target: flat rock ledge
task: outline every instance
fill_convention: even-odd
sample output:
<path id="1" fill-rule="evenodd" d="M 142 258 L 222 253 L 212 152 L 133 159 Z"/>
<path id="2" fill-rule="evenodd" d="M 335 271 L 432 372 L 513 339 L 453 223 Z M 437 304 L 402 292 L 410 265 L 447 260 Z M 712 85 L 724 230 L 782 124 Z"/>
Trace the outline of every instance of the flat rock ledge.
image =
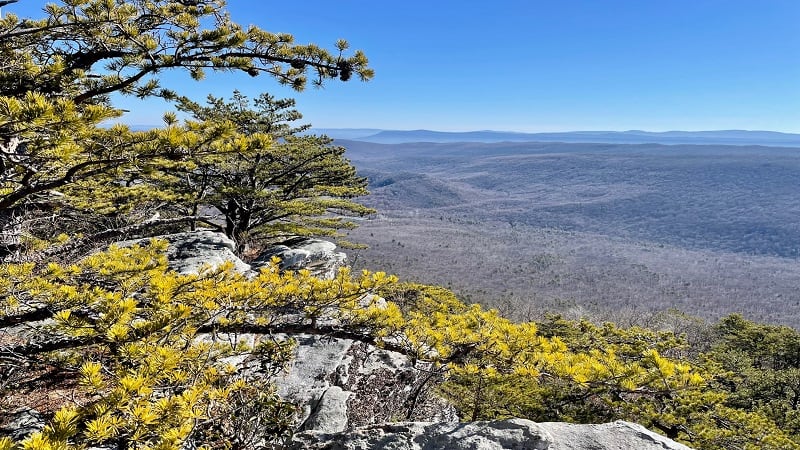
<path id="1" fill-rule="evenodd" d="M 327 433 L 316 431 L 309 431 L 297 434 L 289 448 L 293 450 L 307 449 L 314 450 L 364 450 L 368 449 L 419 450 L 449 449 L 454 450 L 672 450 L 692 450 L 686 446 L 652 432 L 639 425 L 622 421 L 597 425 L 590 425 L 559 423 L 536 423 L 523 419 L 508 419 L 510 420 L 458 423 L 404 422 L 369 426 L 342 433 Z"/>

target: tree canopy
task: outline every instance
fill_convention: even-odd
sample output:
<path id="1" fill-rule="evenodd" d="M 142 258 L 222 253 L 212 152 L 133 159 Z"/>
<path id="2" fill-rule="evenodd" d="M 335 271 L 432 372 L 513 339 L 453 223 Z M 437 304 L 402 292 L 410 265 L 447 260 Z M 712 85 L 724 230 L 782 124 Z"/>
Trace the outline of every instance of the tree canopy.
<path id="1" fill-rule="evenodd" d="M 290 34 L 269 32 L 252 25 L 245 28 L 231 20 L 223 0 L 197 1 L 133 0 L 68 0 L 45 6 L 46 17 L 39 19 L 21 19 L 9 13 L 0 22 L 1 45 L 5 68 L 0 79 L 0 96 L 22 98 L 34 91 L 48 98 L 68 99 L 76 104 L 109 104 L 108 93 L 119 92 L 144 97 L 154 95 L 173 99 L 176 93 L 160 87 L 157 76 L 162 71 L 175 68 L 187 69 L 194 79 L 202 79 L 205 70 L 239 70 L 254 76 L 266 74 L 298 90 L 305 88 L 311 73 L 312 83 L 320 85 L 330 79 L 348 80 L 354 75 L 365 81 L 373 76 L 364 54 L 359 51 L 348 57 L 343 56 L 348 47 L 347 41 L 339 40 L 333 53 L 313 44 L 296 44 Z"/>
<path id="2" fill-rule="evenodd" d="M 231 20 L 222 1 L 203 2 L 74 0 L 45 6 L 43 19 L 21 19 L 10 13 L 0 20 L 0 53 L 3 63 L 0 75 L 0 206 L 3 235 L 19 237 L 20 229 L 53 229 L 49 221 L 55 209 L 96 203 L 89 194 L 129 188 L 98 208 L 107 214 L 120 204 L 142 203 L 135 198 L 170 200 L 142 187 L 139 176 L 194 158 L 268 147 L 271 139 L 286 139 L 280 124 L 290 116 L 271 116 L 265 110 L 262 121 L 275 120 L 275 130 L 262 126 L 262 133 L 245 139 L 247 129 L 237 128 L 234 115 L 220 121 L 220 116 L 181 126 L 172 123 L 165 128 L 137 133 L 120 124 L 109 128 L 104 125 L 123 113 L 110 102 L 111 93 L 178 100 L 178 93 L 160 87 L 157 74 L 170 69 L 185 70 L 196 80 L 202 79 L 205 70 L 244 72 L 254 76 L 263 74 L 301 91 L 309 81 L 318 86 L 329 80 L 370 79 L 373 74 L 362 51 L 347 55 L 348 43 L 340 39 L 332 52 L 313 44 L 297 45 L 291 35 L 270 33 L 254 26 L 244 28 Z M 328 142 L 317 140 L 302 148 L 328 146 Z M 286 105 L 277 101 L 278 113 Z M 19 243 L 10 238 L 12 248 Z M 189 108 L 185 97 L 181 104 Z M 82 217 L 76 223 L 87 223 Z"/>
<path id="3" fill-rule="evenodd" d="M 186 214 L 197 215 L 200 209 L 212 207 L 224 216 L 224 232 L 242 246 L 250 239 L 263 235 L 279 235 L 330 234 L 341 228 L 350 228 L 356 225 L 342 217 L 369 214 L 372 210 L 349 199 L 367 194 L 366 179 L 357 175 L 356 170 L 344 156 L 345 148 L 333 145 L 330 138 L 298 134 L 308 129 L 307 125 L 293 127 L 291 122 L 301 118 L 291 99 L 276 99 L 268 94 L 262 94 L 253 103 L 239 92 L 235 92 L 229 103 L 210 95 L 206 107 L 182 98 L 178 109 L 191 113 L 194 122 L 187 123 L 189 127 L 230 122 L 234 127 L 241 144 L 234 152 L 216 152 L 204 142 L 200 142 L 188 166 L 163 168 L 156 185 L 182 195 Z"/>

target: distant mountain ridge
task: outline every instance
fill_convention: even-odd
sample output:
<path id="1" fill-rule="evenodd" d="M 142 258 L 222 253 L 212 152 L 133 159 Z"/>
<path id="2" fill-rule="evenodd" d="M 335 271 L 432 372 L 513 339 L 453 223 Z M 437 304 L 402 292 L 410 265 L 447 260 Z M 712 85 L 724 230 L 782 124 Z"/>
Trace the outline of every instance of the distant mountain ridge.
<path id="1" fill-rule="evenodd" d="M 367 142 L 389 144 L 419 142 L 447 143 L 458 142 L 553 142 L 586 143 L 645 144 L 652 143 L 665 144 L 736 145 L 754 145 L 788 147 L 800 147 L 800 134 L 765 131 L 736 130 L 651 132 L 638 130 L 620 131 L 588 131 L 537 133 L 527 133 L 485 130 L 462 132 L 448 132 L 428 130 L 386 130 L 364 129 L 311 129 L 314 134 L 325 134 L 336 139 L 345 139 Z"/>

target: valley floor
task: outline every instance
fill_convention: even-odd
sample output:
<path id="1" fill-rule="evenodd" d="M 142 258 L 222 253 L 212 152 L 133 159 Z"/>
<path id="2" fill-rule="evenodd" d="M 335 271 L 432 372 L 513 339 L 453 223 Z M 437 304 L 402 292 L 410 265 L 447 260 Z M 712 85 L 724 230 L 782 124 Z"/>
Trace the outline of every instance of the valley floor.
<path id="1" fill-rule="evenodd" d="M 491 306 L 516 319 L 534 319 L 546 312 L 560 312 L 571 318 L 588 315 L 621 323 L 642 324 L 656 312 L 674 309 L 712 320 L 733 312 L 741 312 L 750 320 L 800 326 L 800 261 L 790 258 L 744 255 L 725 251 L 693 250 L 666 245 L 632 241 L 595 234 L 541 228 L 497 222 L 479 223 L 444 217 L 403 217 L 381 215 L 374 219 L 363 221 L 358 229 L 351 231 L 349 240 L 369 244 L 369 249 L 350 252 L 354 267 L 386 270 L 404 279 L 450 287 L 464 300 Z"/>

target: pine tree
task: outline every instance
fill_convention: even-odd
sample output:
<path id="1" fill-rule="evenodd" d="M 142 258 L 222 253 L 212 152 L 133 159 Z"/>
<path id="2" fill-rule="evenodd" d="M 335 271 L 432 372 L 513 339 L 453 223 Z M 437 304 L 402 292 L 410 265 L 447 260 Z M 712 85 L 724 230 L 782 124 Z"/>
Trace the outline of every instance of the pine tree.
<path id="1" fill-rule="evenodd" d="M 251 107 L 250 99 L 236 91 L 229 102 L 209 95 L 207 107 L 185 98 L 180 99 L 179 109 L 192 114 L 193 119 L 187 122 L 187 128 L 201 128 L 228 122 L 239 145 L 230 151 L 219 151 L 211 147 L 218 141 L 198 141 L 199 145 L 190 151 L 189 165 L 166 165 L 151 176 L 155 187 L 178 194 L 182 198 L 183 214 L 197 215 L 198 211 L 212 208 L 224 217 L 224 233 L 238 243 L 240 254 L 248 242 L 261 238 L 279 235 L 331 235 L 338 229 L 356 226 L 346 216 L 369 214 L 374 211 L 350 200 L 366 193 L 366 178 L 357 176 L 356 170 L 344 156 L 344 148 L 333 145 L 330 138 L 299 134 L 308 129 L 307 125 L 293 127 L 292 122 L 303 117 L 293 107 L 295 102 L 290 99 L 276 99 L 266 93 L 259 96 Z"/>
<path id="2" fill-rule="evenodd" d="M 231 20 L 226 11 L 224 1 L 183 2 L 160 0 L 72 0 L 46 6 L 44 19 L 21 19 L 10 13 L 0 19 L 0 208 L 0 228 L 8 245 L 17 247 L 21 228 L 45 230 L 52 229 L 52 218 L 64 206 L 95 203 L 80 195 L 99 192 L 129 182 L 135 188 L 138 173 L 166 161 L 185 157 L 174 149 L 193 144 L 192 138 L 218 138 L 220 152 L 238 144 L 222 125 L 198 132 L 173 127 L 147 132 L 134 132 L 121 125 L 106 129 L 101 124 L 123 113 L 110 102 L 111 93 L 176 100 L 179 94 L 159 86 L 158 74 L 166 70 L 185 70 L 196 80 L 202 79 L 205 70 L 243 71 L 253 76 L 265 74 L 300 91 L 310 82 L 319 85 L 330 79 L 346 81 L 355 76 L 365 81 L 373 76 L 364 53 L 357 51 L 347 57 L 348 43 L 339 40 L 333 53 L 315 45 L 297 45 L 290 34 L 271 33 L 254 26 L 244 28 Z M 127 195 L 157 198 L 157 194 L 132 191 Z M 108 210 L 118 205 L 104 204 Z"/>

